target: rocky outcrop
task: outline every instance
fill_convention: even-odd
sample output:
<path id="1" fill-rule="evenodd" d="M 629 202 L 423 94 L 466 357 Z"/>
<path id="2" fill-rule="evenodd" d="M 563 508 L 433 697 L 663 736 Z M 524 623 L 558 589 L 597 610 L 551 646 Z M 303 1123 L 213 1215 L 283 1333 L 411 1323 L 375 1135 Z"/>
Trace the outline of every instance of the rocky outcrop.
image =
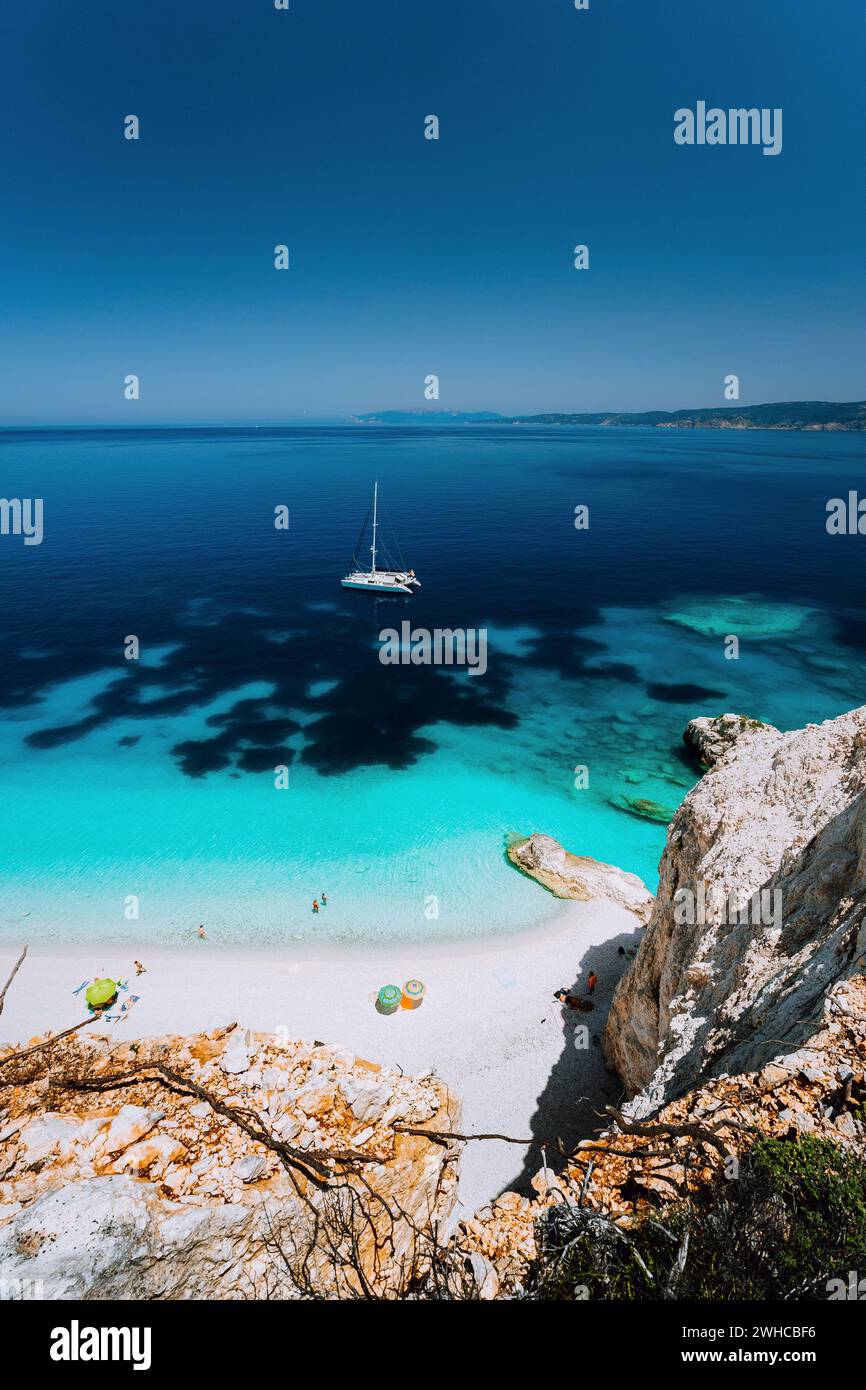
<path id="1" fill-rule="evenodd" d="M 778 732 L 774 727 L 742 715 L 728 713 L 713 717 L 698 717 L 690 720 L 683 734 L 683 741 L 697 756 L 701 764 L 708 768 L 714 766 L 744 736 L 765 731 Z"/>
<path id="2" fill-rule="evenodd" d="M 605 1053 L 633 1098 L 631 1113 L 646 1114 L 712 1076 L 756 1072 L 781 1052 L 792 1053 L 815 1031 L 832 988 L 862 968 L 866 952 L 866 796 L 866 706 L 828 722 L 784 734 L 770 727 L 746 730 L 685 799 L 669 830 L 652 917 L 637 956 L 616 989 L 605 1032 Z"/>
<path id="3" fill-rule="evenodd" d="M 542 1168 L 533 1179 L 535 1199 L 508 1192 L 460 1224 L 459 1240 L 487 1260 L 505 1292 L 524 1282 L 539 1251 L 540 1218 L 576 1207 L 610 1233 L 642 1219 L 650 1211 L 706 1191 L 742 1157 L 759 1135 L 791 1140 L 806 1133 L 866 1156 L 866 723 L 866 707 L 829 722 L 787 734 L 736 715 L 692 721 L 690 741 L 710 770 L 686 798 L 670 827 L 649 927 L 616 989 L 605 1031 L 605 1052 L 633 1097 L 620 1112 L 609 1106 L 604 1130 L 583 1142 L 556 1174 Z"/>
<path id="4" fill-rule="evenodd" d="M 458 1236 L 462 1252 L 477 1251 L 494 1270 L 501 1289 L 507 1291 L 523 1280 L 537 1254 L 539 1219 L 567 1203 L 624 1228 L 668 1203 L 676 1204 L 706 1188 L 746 1152 L 757 1136 L 791 1140 L 805 1133 L 866 1156 L 866 1125 L 863 1118 L 866 1094 L 866 979 L 858 975 L 829 989 L 817 1027 L 794 1052 L 779 1051 L 760 1071 L 711 1079 L 661 1108 L 646 1133 L 634 1133 L 612 1120 L 608 1129 L 581 1143 L 571 1161 L 556 1175 L 543 1168 L 532 1182 L 537 1195 L 532 1201 L 511 1191 L 461 1223 Z M 713 1141 L 703 1142 L 700 1134 L 710 1132 Z"/>
<path id="5" fill-rule="evenodd" d="M 352 1297 L 364 1279 L 378 1292 L 397 1296 L 421 1261 L 431 1225 L 446 1223 L 456 1198 L 456 1147 L 424 1138 L 425 1129 L 448 1132 L 457 1126 L 460 1107 L 434 1075 L 411 1078 L 332 1048 L 232 1028 L 194 1037 L 151 1039 L 123 1046 L 80 1035 L 30 1059 L 2 1066 L 17 1084 L 3 1088 L 0 1130 L 0 1289 L 37 1286 L 48 1299 L 293 1298 L 315 1289 L 317 1297 Z M 101 1081 L 119 1074 L 130 1082 L 100 1090 Z M 257 1138 L 259 1134 L 291 1146 L 283 1152 Z M 157 1066 L 183 1081 L 163 1085 Z"/>
<path id="6" fill-rule="evenodd" d="M 520 870 L 535 879 L 557 897 L 585 901 L 606 899 L 632 912 L 644 923 L 649 921 L 653 899 L 645 884 L 636 875 L 588 857 L 575 855 L 565 849 L 550 836 L 536 833 L 526 839 L 513 842 L 508 848 L 509 859 Z"/>

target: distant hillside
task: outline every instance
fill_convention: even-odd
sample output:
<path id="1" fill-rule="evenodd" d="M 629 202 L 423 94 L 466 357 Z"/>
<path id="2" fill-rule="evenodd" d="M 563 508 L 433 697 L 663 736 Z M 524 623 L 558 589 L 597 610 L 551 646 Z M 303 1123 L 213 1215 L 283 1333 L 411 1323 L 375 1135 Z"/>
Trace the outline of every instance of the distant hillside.
<path id="1" fill-rule="evenodd" d="M 534 415 L 505 416 L 491 412 L 405 411 L 386 411 L 352 418 L 355 423 L 395 425 L 440 425 L 492 423 L 519 425 L 572 425 L 637 426 L 678 429 L 701 428 L 866 431 L 866 401 L 852 402 L 801 401 L 742 406 L 738 405 L 674 411 L 566 413 L 546 413 Z"/>
<path id="2" fill-rule="evenodd" d="M 866 430 L 866 401 L 843 403 L 814 401 L 774 403 L 751 406 L 737 405 L 668 412 L 570 414 L 556 413 L 514 417 L 516 422 L 522 424 L 585 424 L 647 426 L 666 428 L 702 428 L 820 430 Z"/>
<path id="3" fill-rule="evenodd" d="M 412 411 L 385 411 L 350 417 L 353 423 L 397 425 L 443 425 L 485 423 L 513 423 L 511 418 L 492 412 L 468 412 L 437 410 L 419 410 Z"/>

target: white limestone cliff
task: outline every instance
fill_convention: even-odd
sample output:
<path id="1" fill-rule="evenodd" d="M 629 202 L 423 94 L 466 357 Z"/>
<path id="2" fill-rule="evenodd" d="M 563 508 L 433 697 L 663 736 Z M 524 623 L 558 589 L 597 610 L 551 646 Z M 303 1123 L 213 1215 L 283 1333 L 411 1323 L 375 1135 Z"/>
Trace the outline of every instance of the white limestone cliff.
<path id="1" fill-rule="evenodd" d="M 819 1027 L 831 989 L 862 968 L 866 951 L 866 706 L 829 721 L 784 734 L 767 726 L 745 727 L 686 798 L 670 825 L 652 917 L 638 953 L 616 989 L 604 1037 L 606 1057 L 630 1093 L 632 1114 L 646 1114 L 712 1076 L 755 1071 L 779 1054 L 792 1052 Z"/>

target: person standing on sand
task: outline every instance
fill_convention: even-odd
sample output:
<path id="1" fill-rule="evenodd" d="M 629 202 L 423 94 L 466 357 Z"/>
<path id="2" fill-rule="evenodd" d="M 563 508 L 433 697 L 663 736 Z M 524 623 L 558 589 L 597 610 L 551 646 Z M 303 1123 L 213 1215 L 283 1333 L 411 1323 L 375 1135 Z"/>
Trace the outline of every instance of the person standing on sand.
<path id="1" fill-rule="evenodd" d="M 198 927 L 198 939 L 202 940 L 206 939 L 206 935 L 204 927 L 201 923 Z"/>
<path id="2" fill-rule="evenodd" d="M 139 960 L 135 960 L 134 964 L 137 977 L 144 973 L 146 973 L 146 969 L 143 965 Z"/>
<path id="3" fill-rule="evenodd" d="M 594 971 L 591 971 L 587 979 L 587 988 L 589 993 L 592 994 L 598 981 L 598 977 Z"/>

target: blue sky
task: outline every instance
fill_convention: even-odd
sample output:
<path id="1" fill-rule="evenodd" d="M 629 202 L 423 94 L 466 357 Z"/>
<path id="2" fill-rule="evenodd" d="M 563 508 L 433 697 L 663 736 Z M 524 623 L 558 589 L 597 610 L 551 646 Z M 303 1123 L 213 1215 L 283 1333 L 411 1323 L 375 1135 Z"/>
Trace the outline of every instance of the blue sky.
<path id="1" fill-rule="evenodd" d="M 864 274 L 866 5 L 860 0 L 713 0 L 592 0 L 584 13 L 567 0 L 298 0 L 282 13 L 268 0 L 89 0 L 86 6 L 48 1 L 5 8 L 0 23 L 3 216 L 0 222 L 0 423 L 280 422 L 388 408 L 424 408 L 424 377 L 440 376 L 442 408 L 514 411 L 672 408 L 721 404 L 724 375 L 739 374 L 742 401 L 866 398 L 866 278 Z M 702 99 L 717 106 L 783 107 L 784 148 L 775 159 L 752 147 L 679 147 L 673 141 L 674 111 Z M 573 246 L 590 245 L 590 271 L 573 270 Z M 123 377 L 140 375 L 141 400 L 123 400 Z M 141 118 L 140 141 L 122 139 L 123 116 Z M 272 269 L 276 243 L 290 246 L 291 270 Z M 424 117 L 440 117 L 440 141 L 423 139 Z"/>

